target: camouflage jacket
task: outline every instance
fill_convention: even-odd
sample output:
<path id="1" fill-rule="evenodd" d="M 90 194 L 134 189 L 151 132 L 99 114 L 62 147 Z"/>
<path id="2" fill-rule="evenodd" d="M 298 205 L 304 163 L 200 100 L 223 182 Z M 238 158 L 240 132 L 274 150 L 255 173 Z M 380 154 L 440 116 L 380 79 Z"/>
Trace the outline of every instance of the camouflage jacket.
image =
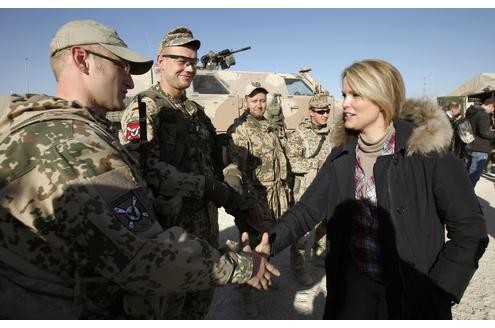
<path id="1" fill-rule="evenodd" d="M 286 146 L 286 151 L 291 170 L 295 177 L 293 192 L 296 200 L 297 201 L 315 177 L 317 172 L 326 159 L 332 148 L 331 137 L 331 127 L 326 125 L 318 127 L 313 124 L 309 116 L 301 122 L 297 128 L 291 135 Z"/>
<path id="2" fill-rule="evenodd" d="M 122 117 L 122 130 L 119 136 L 121 142 L 138 158 L 145 156 L 141 161 L 146 178 L 155 194 L 170 196 L 178 195 L 198 199 L 204 199 L 204 176 L 216 177 L 217 169 L 214 156 L 216 131 L 210 120 L 206 115 L 203 108 L 196 103 L 187 99 L 184 94 L 179 102 L 174 102 L 171 96 L 161 89 L 160 84 L 156 84 L 150 88 L 142 99 L 146 105 L 147 125 L 147 140 L 140 141 L 139 111 L 137 97 L 128 105 Z"/>
<path id="3" fill-rule="evenodd" d="M 143 173 L 155 196 L 182 198 L 175 205 L 192 213 L 211 206 L 205 200 L 204 190 L 205 176 L 222 181 L 222 162 L 219 139 L 216 134 L 216 130 L 200 105 L 187 99 L 184 94 L 179 102 L 174 102 L 173 98 L 161 89 L 160 85 L 156 84 L 149 89 L 141 93 L 143 101 L 146 105 L 147 125 L 147 141 L 140 140 L 140 132 L 138 102 L 135 98 L 124 112 L 122 119 L 122 130 L 119 137 L 121 142 L 139 159 L 142 164 Z M 179 207 L 176 212 L 181 212 Z"/>
<path id="4" fill-rule="evenodd" d="M 246 194 L 256 196 L 251 192 L 258 188 L 270 187 L 285 181 L 287 177 L 287 160 L 284 151 L 278 138 L 267 120 L 258 120 L 247 114 L 245 121 L 239 124 L 231 133 L 232 141 L 229 151 L 232 162 L 237 165 L 244 175 L 243 177 L 248 189 Z"/>
<path id="5" fill-rule="evenodd" d="M 240 283 L 247 281 L 252 273 L 252 261 L 249 255 L 226 252 L 222 253 L 178 227 L 165 230 L 157 223 L 148 189 L 135 171 L 133 159 L 106 130 L 105 120 L 77 103 L 40 95 L 28 95 L 28 97 L 13 96 L 9 108 L 2 110 L 0 120 L 0 248 L 2 254 L 8 253 L 13 261 L 2 255 L 0 267 L 9 267 L 30 278 L 30 270 L 46 272 L 74 291 L 76 301 L 82 304 L 84 311 L 96 310 L 86 315 L 100 317 L 112 309 L 119 311 L 119 302 L 128 295 L 162 295 L 168 292 L 205 289 L 231 282 Z"/>

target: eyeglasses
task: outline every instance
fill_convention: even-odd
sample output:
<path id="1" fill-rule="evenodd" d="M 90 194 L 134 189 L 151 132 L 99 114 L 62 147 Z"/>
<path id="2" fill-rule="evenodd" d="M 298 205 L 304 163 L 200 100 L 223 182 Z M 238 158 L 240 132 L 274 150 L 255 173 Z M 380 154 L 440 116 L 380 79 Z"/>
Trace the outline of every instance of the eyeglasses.
<path id="1" fill-rule="evenodd" d="M 116 59 L 97 53 L 87 49 L 84 49 L 87 53 L 103 58 L 110 61 L 122 69 L 128 74 L 129 74 L 131 69 L 131 65 L 129 62 L 125 61 L 116 60 Z"/>
<path id="2" fill-rule="evenodd" d="M 323 110 L 313 110 L 312 108 L 312 111 L 320 115 L 329 114 L 330 110 L 331 109 Z"/>
<path id="3" fill-rule="evenodd" d="M 183 67 L 193 66 L 192 67 L 192 68 L 196 68 L 199 61 L 199 59 L 197 58 L 191 58 L 178 55 L 168 54 L 163 54 L 160 56 L 172 59 L 178 64 Z"/>

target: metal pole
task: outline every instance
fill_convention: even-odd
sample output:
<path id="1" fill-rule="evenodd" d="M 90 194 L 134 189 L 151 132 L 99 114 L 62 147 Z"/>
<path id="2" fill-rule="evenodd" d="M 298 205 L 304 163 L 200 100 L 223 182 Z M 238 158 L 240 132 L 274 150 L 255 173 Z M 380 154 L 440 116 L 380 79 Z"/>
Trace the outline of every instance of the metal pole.
<path id="1" fill-rule="evenodd" d="M 28 68 L 28 57 L 25 57 L 24 60 L 25 71 L 25 75 L 26 85 L 27 93 L 30 93 L 29 83 Z"/>

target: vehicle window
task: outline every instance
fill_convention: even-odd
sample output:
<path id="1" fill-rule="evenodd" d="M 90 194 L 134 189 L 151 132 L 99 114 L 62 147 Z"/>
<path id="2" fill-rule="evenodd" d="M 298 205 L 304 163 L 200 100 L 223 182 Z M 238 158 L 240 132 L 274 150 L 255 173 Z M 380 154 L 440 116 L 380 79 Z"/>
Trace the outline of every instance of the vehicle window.
<path id="1" fill-rule="evenodd" d="M 295 95 L 310 96 L 314 93 L 312 91 L 303 81 L 299 79 L 289 78 L 285 78 L 285 82 L 288 90 L 288 94 L 291 95 Z"/>
<path id="2" fill-rule="evenodd" d="M 229 94 L 229 92 L 215 76 L 209 75 L 195 75 L 193 82 L 193 92 L 201 94 Z"/>

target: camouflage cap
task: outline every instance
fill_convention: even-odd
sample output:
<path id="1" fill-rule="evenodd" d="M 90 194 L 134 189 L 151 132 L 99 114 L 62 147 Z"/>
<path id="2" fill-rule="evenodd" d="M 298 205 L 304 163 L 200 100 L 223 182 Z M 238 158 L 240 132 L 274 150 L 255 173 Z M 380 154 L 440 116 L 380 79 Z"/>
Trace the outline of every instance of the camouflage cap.
<path id="1" fill-rule="evenodd" d="M 328 98 L 327 94 L 323 93 L 319 93 L 314 95 L 313 96 L 309 102 L 309 107 L 312 108 L 329 108 L 330 104 L 328 100 Z"/>
<path id="2" fill-rule="evenodd" d="M 267 89 L 262 86 L 260 82 L 250 82 L 246 87 L 245 92 L 245 96 L 250 96 L 255 90 L 260 89 L 261 89 L 267 94 L 269 93 Z"/>
<path id="3" fill-rule="evenodd" d="M 162 40 L 161 40 L 159 48 L 159 53 L 166 47 L 175 46 L 181 46 L 190 44 L 197 50 L 201 47 L 201 42 L 193 37 L 192 31 L 185 27 L 179 27 L 173 29 L 163 36 Z"/>
<path id="4" fill-rule="evenodd" d="M 74 20 L 64 25 L 58 30 L 50 44 L 49 49 L 49 56 L 51 57 L 59 51 L 77 45 L 99 44 L 114 54 L 130 63 L 131 67 L 130 73 L 136 75 L 145 74 L 151 67 L 154 62 L 130 50 L 122 39 L 118 35 L 116 31 L 104 25 L 92 20 Z"/>

